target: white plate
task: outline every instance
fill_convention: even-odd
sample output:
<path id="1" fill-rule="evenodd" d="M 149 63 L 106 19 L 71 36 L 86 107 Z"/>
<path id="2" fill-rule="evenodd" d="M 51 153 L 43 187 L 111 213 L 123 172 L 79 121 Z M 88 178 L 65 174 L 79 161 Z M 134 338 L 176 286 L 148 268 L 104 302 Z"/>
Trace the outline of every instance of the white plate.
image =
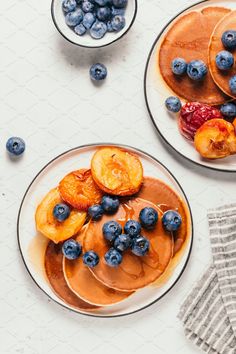
<path id="1" fill-rule="evenodd" d="M 184 157 L 193 162 L 212 169 L 230 172 L 236 172 L 236 156 L 231 156 L 227 158 L 211 161 L 202 159 L 201 157 L 194 148 L 192 143 L 187 140 L 179 133 L 177 121 L 175 116 L 168 113 L 164 103 L 167 97 L 171 95 L 175 95 L 169 87 L 165 83 L 158 69 L 158 50 L 166 33 L 172 25 L 173 21 L 179 16 L 191 11 L 205 7 L 214 6 L 221 6 L 236 9 L 236 2 L 231 0 L 219 1 L 221 0 L 210 0 L 208 1 L 203 1 L 186 9 L 169 22 L 158 36 L 154 43 L 148 58 L 145 73 L 144 86 L 146 102 L 152 120 L 157 130 L 164 140 L 176 151 Z"/>
<path id="2" fill-rule="evenodd" d="M 103 38 L 99 39 L 95 39 L 91 37 L 88 33 L 82 36 L 76 35 L 74 31 L 65 23 L 65 16 L 62 9 L 62 0 L 52 0 L 51 7 L 51 12 L 53 21 L 56 27 L 59 32 L 65 39 L 74 44 L 84 47 L 93 48 L 97 48 L 101 47 L 106 46 L 118 40 L 124 36 L 129 30 L 132 26 L 135 20 L 137 12 L 137 0 L 129 0 L 126 8 L 125 15 L 126 25 L 121 31 L 117 32 L 110 32 L 112 33 L 107 32 Z"/>
<path id="3" fill-rule="evenodd" d="M 190 224 L 189 227 L 189 233 L 185 249 L 180 260 L 171 277 L 161 288 L 150 286 L 138 291 L 129 298 L 118 304 L 103 308 L 90 312 L 76 310 L 63 302 L 52 290 L 47 281 L 44 275 L 43 259 L 45 248 L 40 248 L 36 250 L 34 243 L 36 233 L 34 217 L 36 208 L 39 203 L 47 192 L 58 184 L 61 179 L 69 172 L 78 168 L 90 166 L 91 158 L 99 146 L 106 146 L 111 144 L 99 144 L 97 145 L 88 145 L 70 150 L 57 157 L 47 164 L 36 176 L 28 188 L 22 201 L 18 217 L 18 224 L 17 229 L 19 246 L 22 257 L 26 267 L 32 278 L 42 291 L 43 291 L 52 299 L 59 304 L 71 310 L 93 316 L 102 317 L 111 317 L 127 315 L 141 310 L 149 306 L 157 301 L 167 293 L 175 284 L 179 279 L 183 272 L 187 264 L 191 251 L 193 235 L 191 210 L 184 192 L 176 179 L 161 163 L 151 156 L 139 150 L 125 146 L 121 146 L 138 155 L 142 162 L 145 175 L 153 176 L 162 180 L 174 189 L 181 197 L 188 207 Z"/>

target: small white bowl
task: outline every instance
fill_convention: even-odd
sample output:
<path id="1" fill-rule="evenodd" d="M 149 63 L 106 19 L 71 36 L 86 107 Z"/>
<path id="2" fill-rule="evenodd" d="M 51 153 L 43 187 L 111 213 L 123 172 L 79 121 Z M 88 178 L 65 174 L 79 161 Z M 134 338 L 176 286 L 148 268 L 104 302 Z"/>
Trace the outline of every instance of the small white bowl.
<path id="1" fill-rule="evenodd" d="M 95 39 L 91 37 L 89 32 L 82 36 L 77 35 L 70 27 L 68 27 L 65 21 L 65 17 L 64 13 L 62 9 L 62 0 L 52 0 L 51 6 L 51 10 L 52 18 L 56 28 L 63 37 L 70 42 L 76 45 L 89 48 L 98 48 L 106 46 L 115 42 L 124 36 L 129 30 L 133 24 L 135 20 L 137 12 L 137 0 L 128 0 L 128 2 L 125 13 L 126 25 L 121 31 L 117 32 L 110 32 L 112 33 L 107 32 L 103 38 L 99 39 Z"/>

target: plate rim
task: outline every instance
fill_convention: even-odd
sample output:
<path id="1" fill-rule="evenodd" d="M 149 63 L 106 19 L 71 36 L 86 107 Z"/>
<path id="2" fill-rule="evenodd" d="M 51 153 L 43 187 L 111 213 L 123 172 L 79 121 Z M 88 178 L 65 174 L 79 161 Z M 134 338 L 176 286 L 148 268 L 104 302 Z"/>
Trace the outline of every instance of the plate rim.
<path id="1" fill-rule="evenodd" d="M 158 302 L 173 289 L 178 282 L 182 276 L 186 268 L 192 253 L 193 244 L 194 236 L 194 230 L 193 217 L 191 207 L 189 201 L 185 192 L 182 186 L 172 172 L 160 161 L 152 155 L 146 152 L 141 149 L 134 147 L 130 145 L 115 143 L 92 143 L 88 144 L 84 144 L 67 150 L 61 153 L 52 159 L 44 165 L 34 177 L 28 186 L 22 198 L 18 212 L 17 219 L 17 239 L 18 249 L 20 253 L 23 263 L 26 269 L 28 274 L 34 283 L 43 293 L 49 299 L 66 310 L 71 311 L 80 315 L 96 318 L 115 318 L 128 316 L 137 313 L 146 309 Z M 177 278 L 173 284 L 161 295 L 156 299 L 148 304 L 136 310 L 121 314 L 113 315 L 100 315 L 91 313 L 87 313 L 73 308 L 69 308 L 66 304 L 63 304 L 53 298 L 41 287 L 33 276 L 25 260 L 21 246 L 20 237 L 20 229 L 19 231 L 21 213 L 24 203 L 24 202 L 31 187 L 35 181 L 45 169 L 58 159 L 64 156 L 69 153 L 83 148 L 94 147 L 96 146 L 115 146 L 128 149 L 135 150 L 140 153 L 145 155 L 152 159 L 163 167 L 169 174 L 173 179 L 180 189 L 186 201 L 189 211 L 190 215 L 191 229 L 190 242 L 188 254 L 185 262 Z"/>
<path id="2" fill-rule="evenodd" d="M 164 32 L 172 22 L 185 12 L 198 5 L 203 4 L 208 2 L 208 0 L 201 0 L 187 7 L 179 12 L 167 22 L 167 23 L 162 29 L 157 36 L 149 52 L 146 63 L 145 68 L 143 85 L 144 83 L 144 94 L 146 106 L 151 120 L 157 132 L 166 144 L 178 154 L 188 161 L 192 163 L 197 166 L 200 166 L 207 169 L 220 172 L 234 173 L 236 172 L 236 168 L 232 170 L 230 170 L 222 168 L 218 168 L 213 166 L 209 166 L 196 161 L 185 155 L 172 145 L 162 133 L 158 127 L 158 126 L 152 114 L 148 99 L 147 86 L 147 76 L 150 60 L 153 53 L 153 51 L 158 41 Z"/>

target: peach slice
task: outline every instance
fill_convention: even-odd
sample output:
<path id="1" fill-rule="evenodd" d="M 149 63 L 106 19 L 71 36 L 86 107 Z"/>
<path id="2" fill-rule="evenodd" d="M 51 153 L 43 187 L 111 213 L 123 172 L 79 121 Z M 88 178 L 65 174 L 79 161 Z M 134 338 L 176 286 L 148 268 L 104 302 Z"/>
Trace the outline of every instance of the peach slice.
<path id="1" fill-rule="evenodd" d="M 141 162 L 138 157 L 131 153 L 122 149 L 114 147 L 106 147 L 98 150 L 94 155 L 91 162 L 91 169 L 94 180 L 101 189 L 105 192 L 113 195 L 126 196 L 132 195 L 138 192 L 142 184 L 143 180 L 143 170 Z"/>

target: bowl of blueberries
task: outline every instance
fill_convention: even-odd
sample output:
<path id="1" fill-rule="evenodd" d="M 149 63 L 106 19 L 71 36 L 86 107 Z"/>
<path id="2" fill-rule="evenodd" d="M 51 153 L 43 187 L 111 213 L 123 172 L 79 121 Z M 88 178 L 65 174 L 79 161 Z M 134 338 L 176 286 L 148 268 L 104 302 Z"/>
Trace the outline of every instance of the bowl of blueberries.
<path id="1" fill-rule="evenodd" d="M 51 10 L 53 21 L 57 29 L 63 37 L 72 43 L 83 47 L 96 48 L 106 46 L 116 41 L 124 36 L 128 32 L 135 20 L 137 11 L 137 0 L 52 0 Z"/>

